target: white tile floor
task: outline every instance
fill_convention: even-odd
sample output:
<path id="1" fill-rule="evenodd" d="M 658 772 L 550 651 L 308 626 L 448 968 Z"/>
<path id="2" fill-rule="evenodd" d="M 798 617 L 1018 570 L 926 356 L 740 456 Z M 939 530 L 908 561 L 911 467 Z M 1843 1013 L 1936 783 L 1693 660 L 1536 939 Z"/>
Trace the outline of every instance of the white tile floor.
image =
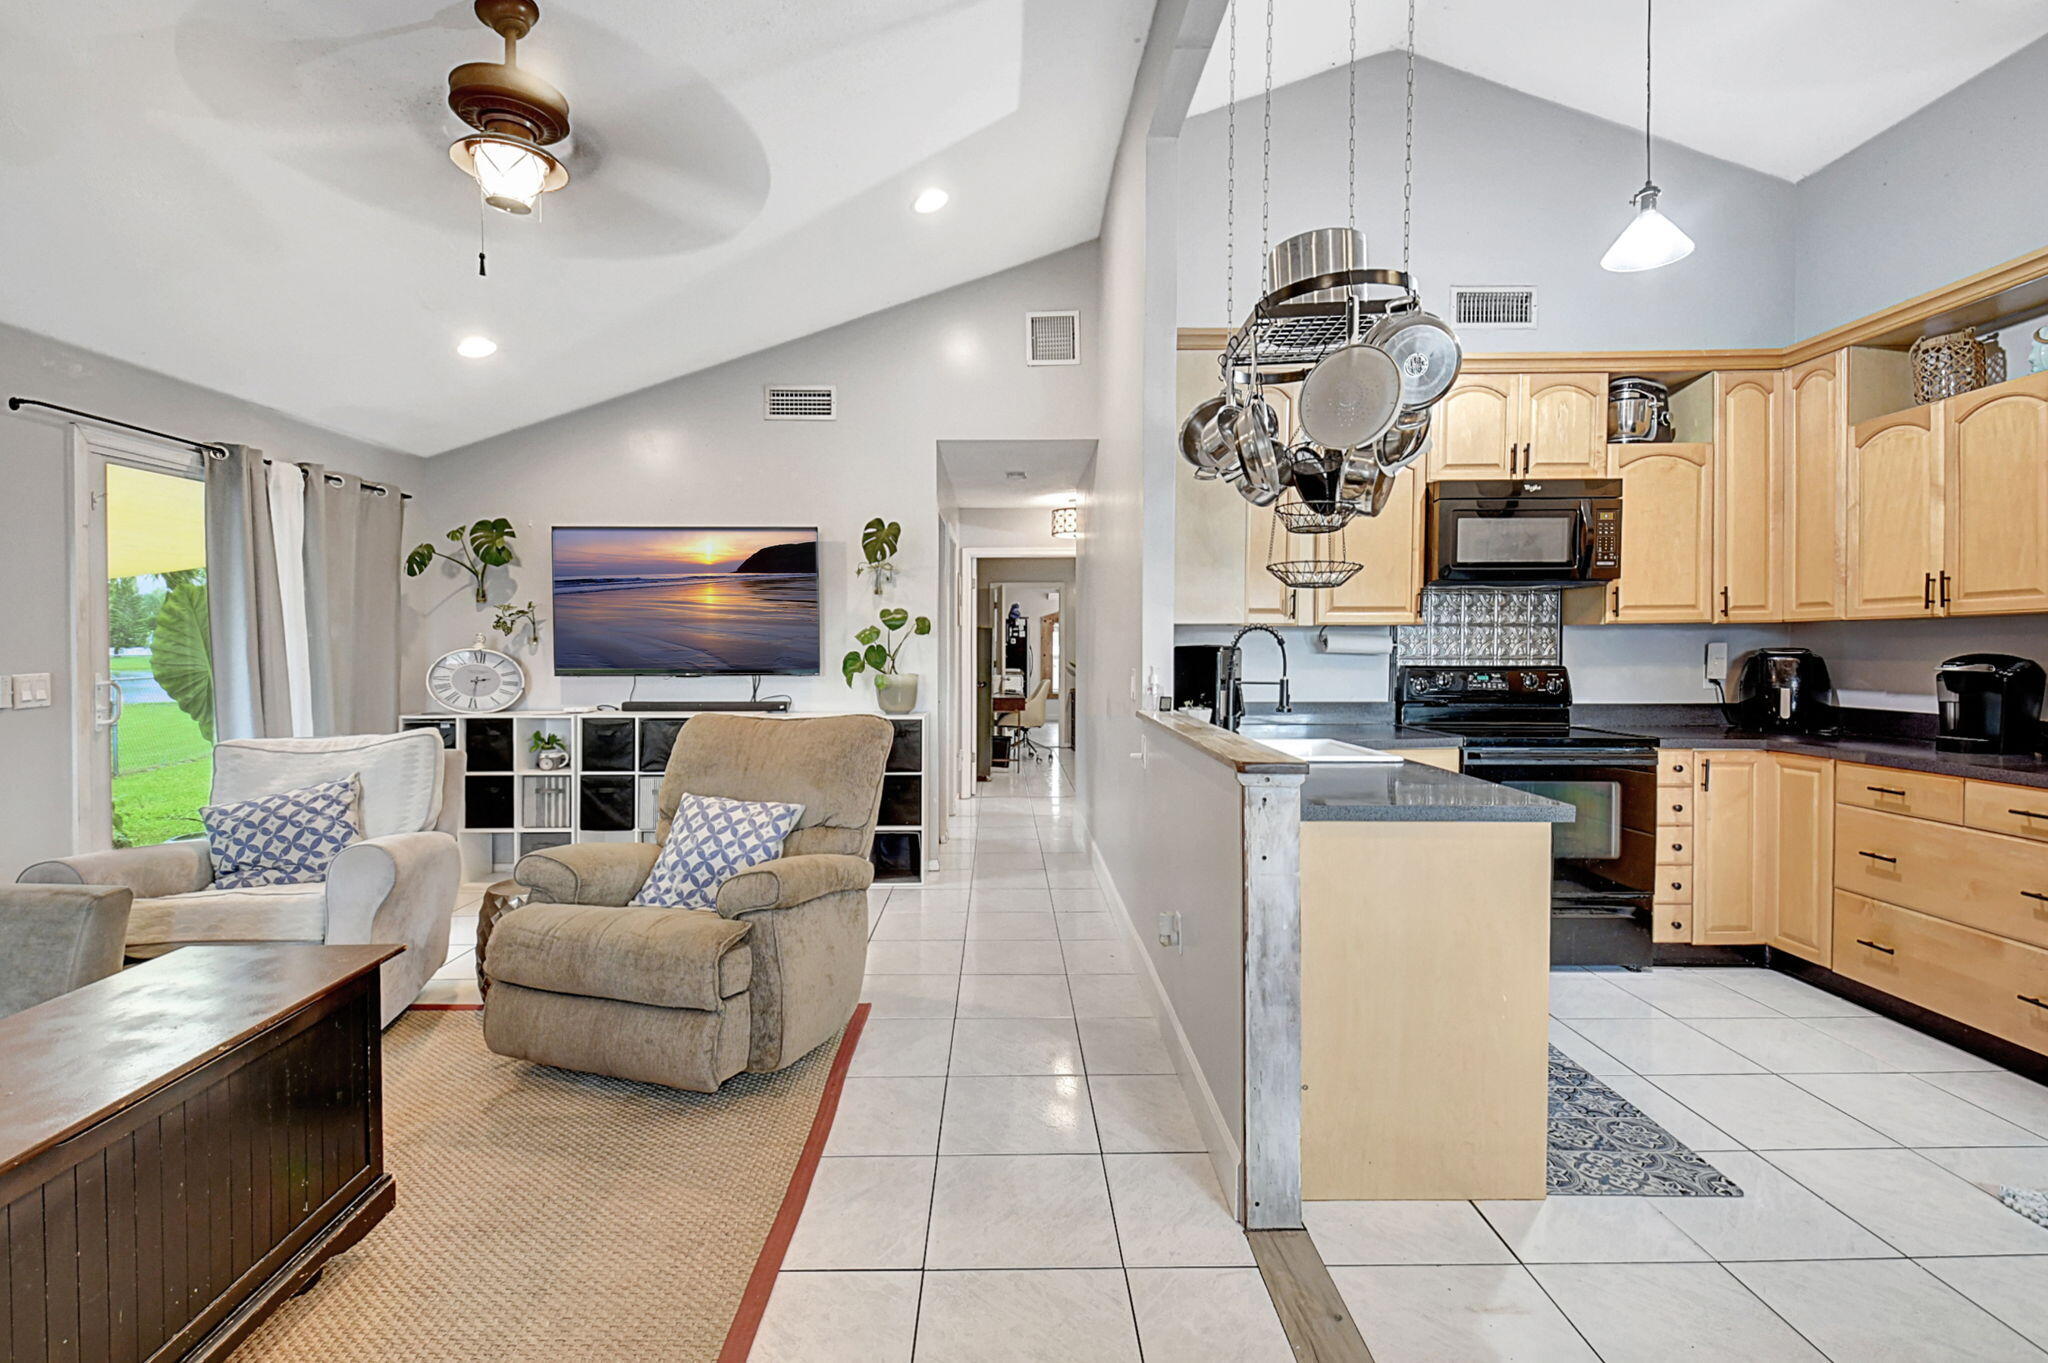
<path id="1" fill-rule="evenodd" d="M 1285 1363 L 1293 1357 L 1239 1228 L 1228 1215 L 1155 1021 L 1132 973 L 1135 961 L 1097 886 L 1062 758 L 1023 765 L 986 783 L 923 887 L 872 892 L 867 1027 L 857 1048 L 829 1145 L 751 1358 L 757 1363 L 1067 1363 Z"/>
<path id="2" fill-rule="evenodd" d="M 1310 1203 L 1307 1224 L 1378 1363 L 1504 1360 L 2048 1360 L 2048 1233 L 2003 1208 L 1976 1183 L 2048 1184 L 2048 1089 L 1782 975 L 1756 969 L 1665 969 L 1649 973 L 1567 970 L 1552 975 L 1552 1040 L 1745 1188 L 1742 1199 L 1572 1198 L 1536 1203 Z M 1227 1215 L 1124 940 L 1091 873 L 1062 763 L 1037 763 L 990 781 L 924 887 L 872 893 L 868 1023 L 850 1072 L 834 1132 L 752 1356 L 757 1363 L 1037 1363 L 1041 1360 L 1282 1363 L 1292 1358 L 1240 1232 Z M 423 1002 L 475 1002 L 471 941 L 480 885 L 467 887 L 453 955 Z"/>

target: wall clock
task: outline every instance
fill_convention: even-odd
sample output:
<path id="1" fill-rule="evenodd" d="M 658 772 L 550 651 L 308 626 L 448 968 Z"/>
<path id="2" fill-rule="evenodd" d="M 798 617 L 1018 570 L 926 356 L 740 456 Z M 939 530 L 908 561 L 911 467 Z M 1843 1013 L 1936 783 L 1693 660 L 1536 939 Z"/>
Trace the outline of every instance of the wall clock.
<path id="1" fill-rule="evenodd" d="M 518 701 L 525 691 L 526 679 L 518 663 L 503 653 L 484 647 L 480 637 L 474 647 L 451 651 L 434 660 L 427 672 L 427 685 L 433 700 L 452 711 L 479 712 L 503 710 Z"/>

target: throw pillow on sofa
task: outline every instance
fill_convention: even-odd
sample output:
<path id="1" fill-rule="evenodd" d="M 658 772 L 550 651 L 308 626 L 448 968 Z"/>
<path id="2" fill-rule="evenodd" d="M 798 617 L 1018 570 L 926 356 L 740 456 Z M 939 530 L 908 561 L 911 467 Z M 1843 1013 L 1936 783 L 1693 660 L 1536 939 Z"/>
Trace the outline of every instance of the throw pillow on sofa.
<path id="1" fill-rule="evenodd" d="M 359 798 L 357 777 L 350 777 L 241 802 L 202 807 L 200 813 L 208 834 L 215 889 L 322 882 L 332 862 L 346 846 L 361 836 L 356 812 Z"/>
<path id="2" fill-rule="evenodd" d="M 667 840 L 634 903 L 639 906 L 713 909 L 720 886 L 727 880 L 751 868 L 780 857 L 784 841 L 803 813 L 803 805 L 733 800 L 718 796 L 682 795 Z"/>

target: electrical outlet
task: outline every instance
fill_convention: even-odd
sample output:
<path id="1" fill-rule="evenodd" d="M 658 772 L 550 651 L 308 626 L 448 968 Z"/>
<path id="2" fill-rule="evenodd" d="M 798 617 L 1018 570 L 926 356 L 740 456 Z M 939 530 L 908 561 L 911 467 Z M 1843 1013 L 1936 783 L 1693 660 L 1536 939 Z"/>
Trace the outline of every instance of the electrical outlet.
<path id="1" fill-rule="evenodd" d="M 12 679 L 13 687 L 13 709 L 44 708 L 51 706 L 51 674 L 47 673 L 32 674 L 15 674 Z"/>
<path id="2" fill-rule="evenodd" d="M 1729 663 L 1728 646 L 1724 641 L 1710 641 L 1705 648 L 1703 686 L 1711 690 L 1716 683 L 1724 681 L 1728 674 Z"/>
<path id="3" fill-rule="evenodd" d="M 1182 944 L 1181 929 L 1181 913 L 1176 911 L 1158 913 L 1156 926 L 1157 940 L 1161 946 L 1179 950 Z"/>

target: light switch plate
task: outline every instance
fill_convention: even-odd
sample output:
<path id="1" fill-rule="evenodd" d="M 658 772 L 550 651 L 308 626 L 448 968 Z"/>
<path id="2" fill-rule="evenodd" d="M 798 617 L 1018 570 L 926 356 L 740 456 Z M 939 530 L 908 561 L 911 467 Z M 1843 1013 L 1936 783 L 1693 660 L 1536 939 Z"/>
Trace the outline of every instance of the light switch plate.
<path id="1" fill-rule="evenodd" d="M 13 678 L 13 709 L 45 708 L 51 705 L 51 674 L 47 673 L 32 674 L 15 674 Z"/>

